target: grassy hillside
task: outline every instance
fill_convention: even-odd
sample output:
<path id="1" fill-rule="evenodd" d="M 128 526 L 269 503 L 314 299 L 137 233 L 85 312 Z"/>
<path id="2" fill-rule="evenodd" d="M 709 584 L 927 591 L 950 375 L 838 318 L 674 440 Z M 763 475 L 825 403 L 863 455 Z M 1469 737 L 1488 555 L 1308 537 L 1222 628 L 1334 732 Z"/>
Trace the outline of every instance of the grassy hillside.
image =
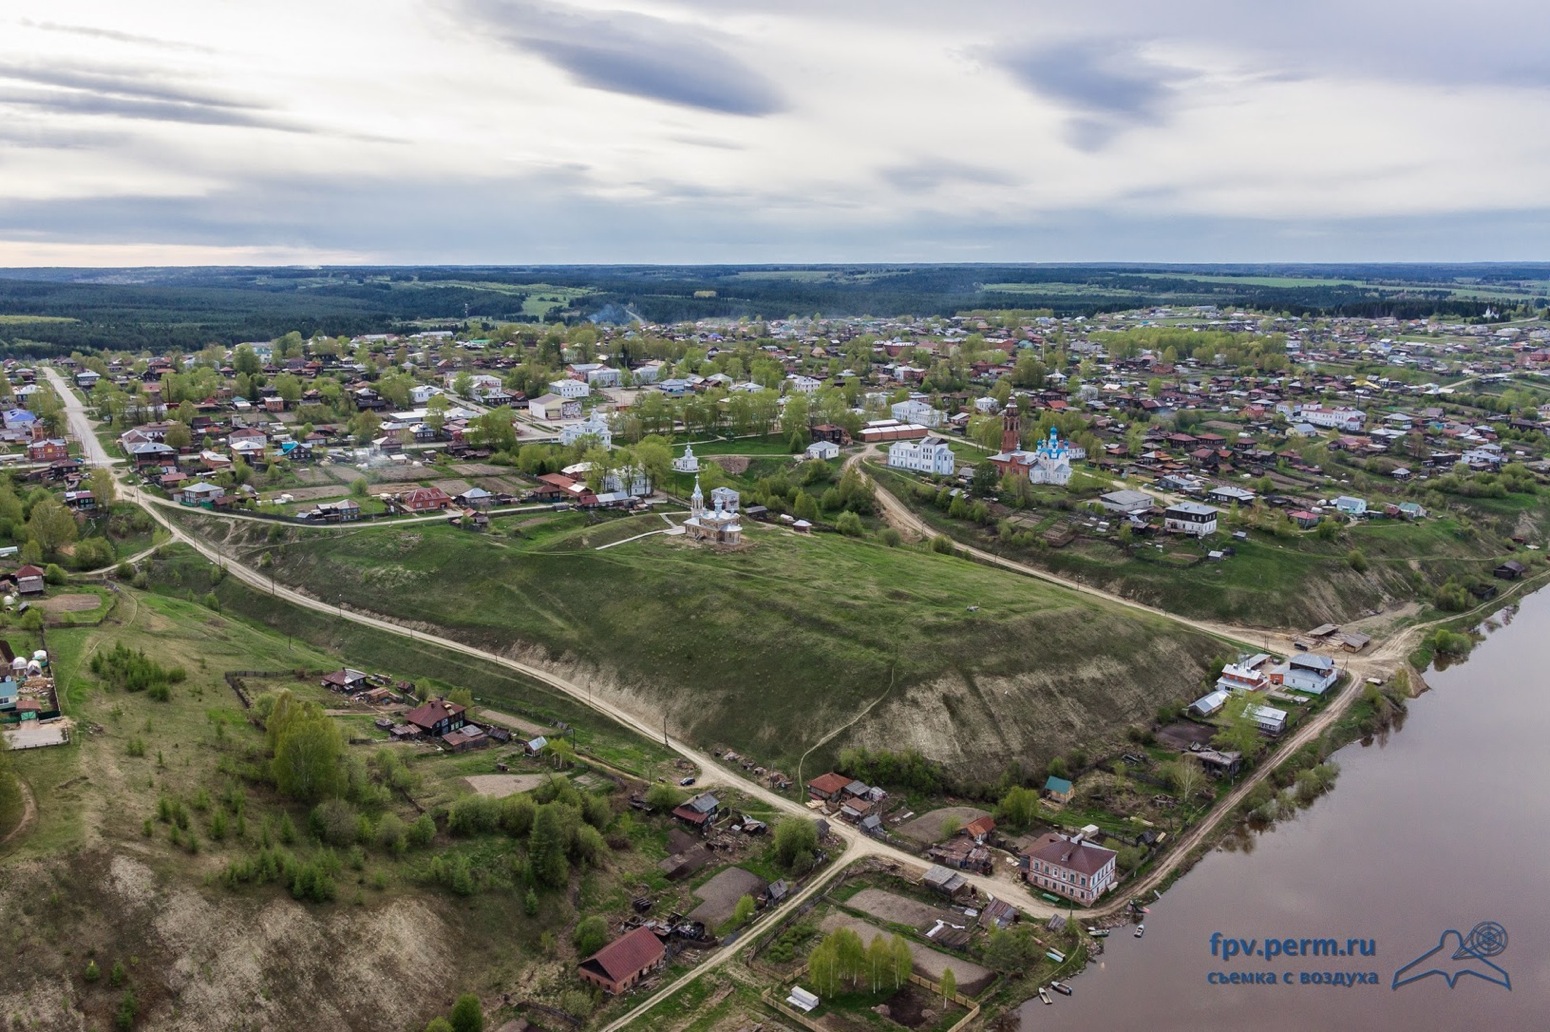
<path id="1" fill-rule="evenodd" d="M 1073 593 L 950 557 L 830 536 L 800 537 L 772 527 L 751 530 L 752 548 L 723 555 L 657 535 L 597 552 L 595 544 L 619 534 L 576 527 L 573 515 L 548 528 L 477 535 L 438 526 L 319 533 L 227 524 L 197 516 L 205 530 L 250 536 L 231 543 L 236 552 L 326 600 L 436 626 L 481 647 L 532 655 L 647 714 L 665 714 L 674 729 L 703 744 L 733 747 L 795 772 L 803 753 L 876 701 L 877 707 L 807 760 L 815 768 L 847 743 L 917 748 L 970 776 L 994 776 L 1013 760 L 1033 765 L 1070 748 L 1118 739 L 1129 722 L 1151 714 L 1159 702 L 1187 695 L 1202 678 L 1218 643 Z"/>
<path id="2" fill-rule="evenodd" d="M 367 714 L 295 671 L 335 668 L 345 661 L 437 688 L 466 687 L 514 712 L 580 714 L 479 662 L 462 663 L 425 645 L 395 651 L 390 636 L 352 635 L 342 655 L 315 646 L 288 624 L 268 629 L 221 608 L 124 588 L 101 626 L 49 629 L 46 643 L 77 734 L 73 744 L 9 756 L 36 799 L 38 817 L 0 851 L 0 918 L 13 954 L 27 959 L 10 984 L 3 1028 L 110 1028 L 132 997 L 135 1027 L 170 1030 L 299 1028 L 418 1029 L 464 990 L 478 992 L 492 1011 L 505 994 L 587 1014 L 597 1002 L 569 975 L 576 958 L 571 934 L 579 918 L 595 914 L 616 922 L 644 883 L 661 896 L 666 911 L 691 907 L 690 884 L 670 885 L 654 865 L 669 852 L 665 817 L 635 817 L 614 785 L 581 767 L 558 770 L 545 760 L 522 758 L 519 744 L 452 756 L 430 745 L 388 745 Z M 268 778 L 265 735 L 221 676 L 231 670 L 272 672 L 244 678 L 251 693 L 285 689 L 330 708 L 344 735 L 373 741 L 346 750 L 350 780 L 376 779 L 394 757 L 393 791 L 350 791 L 341 840 L 307 805 L 281 796 Z M 469 775 L 490 775 L 498 764 L 588 793 L 588 820 L 607 832 L 606 856 L 570 867 L 565 883 L 526 893 L 524 836 L 454 830 L 445 811 L 470 795 Z M 596 719 L 580 726 L 580 747 L 653 777 L 672 769 L 661 749 Z M 92 674 L 92 661 L 121 645 L 182 674 L 164 694 L 115 688 Z M 327 896 L 298 892 L 287 880 L 250 873 L 266 853 L 326 872 Z M 211 585 L 208 571 L 189 550 L 174 548 L 155 573 L 160 591 Z M 424 809 L 434 820 L 429 840 L 390 841 L 388 826 L 409 827 Z M 261 596 L 227 580 L 216 588 L 218 597 L 252 607 Z M 9 638 L 19 649 L 39 642 L 13 631 Z M 444 874 L 466 871 L 466 885 Z"/>
<path id="3" fill-rule="evenodd" d="M 1127 548 L 1114 532 L 1105 536 L 1088 527 L 1066 547 L 1044 547 L 1043 533 L 1062 520 L 1086 518 L 1080 514 L 1048 507 L 1018 516 L 1014 529 L 1031 531 L 1037 540 L 1020 546 L 1001 537 L 995 528 L 952 517 L 914 494 L 918 481 L 870 464 L 867 472 L 934 528 L 955 539 L 1181 615 L 1273 628 L 1305 629 L 1328 621 L 1345 622 L 1399 603 L 1429 601 L 1437 588 L 1453 577 L 1468 582 L 1490 579 L 1491 569 L 1514 552 L 1509 536 L 1520 532 L 1538 538 L 1545 517 L 1534 496 L 1480 499 L 1417 522 L 1379 519 L 1346 527 L 1331 541 L 1306 532 L 1286 539 L 1249 527 L 1247 540 L 1230 539 L 1225 531 L 1205 543 L 1171 535 Z M 1202 561 L 1209 550 L 1228 547 L 1237 553 L 1220 562 Z M 1366 569 L 1353 567 L 1352 551 L 1360 552 Z M 1535 562 L 1535 553 L 1518 551 L 1520 561 Z M 1060 497 L 1049 488 L 1046 499 Z"/>

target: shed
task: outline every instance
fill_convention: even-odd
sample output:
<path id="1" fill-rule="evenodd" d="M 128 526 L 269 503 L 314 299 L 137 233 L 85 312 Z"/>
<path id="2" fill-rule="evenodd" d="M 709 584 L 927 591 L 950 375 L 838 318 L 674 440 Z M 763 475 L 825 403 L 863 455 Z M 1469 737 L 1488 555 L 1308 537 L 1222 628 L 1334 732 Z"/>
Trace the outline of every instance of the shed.
<path id="1" fill-rule="evenodd" d="M 1516 560 L 1508 560 L 1495 568 L 1492 573 L 1495 578 L 1506 580 L 1515 580 L 1520 578 L 1526 573 L 1527 569 L 1524 564 Z"/>
<path id="2" fill-rule="evenodd" d="M 926 873 L 923 879 L 923 885 L 927 888 L 954 899 L 973 890 L 962 875 L 941 865 L 933 865 Z"/>
<path id="3" fill-rule="evenodd" d="M 1199 717 L 1209 717 L 1220 711 L 1231 695 L 1225 690 L 1216 690 L 1194 701 L 1188 708 L 1190 714 Z"/>
<path id="4" fill-rule="evenodd" d="M 821 1001 L 818 996 L 799 986 L 794 986 L 785 1001 L 788 1005 L 807 1013 L 815 1009 Z"/>
<path id="5" fill-rule="evenodd" d="M 1044 792 L 1048 797 L 1063 803 L 1069 803 L 1073 797 L 1073 783 L 1068 779 L 1051 776 L 1045 781 Z"/>

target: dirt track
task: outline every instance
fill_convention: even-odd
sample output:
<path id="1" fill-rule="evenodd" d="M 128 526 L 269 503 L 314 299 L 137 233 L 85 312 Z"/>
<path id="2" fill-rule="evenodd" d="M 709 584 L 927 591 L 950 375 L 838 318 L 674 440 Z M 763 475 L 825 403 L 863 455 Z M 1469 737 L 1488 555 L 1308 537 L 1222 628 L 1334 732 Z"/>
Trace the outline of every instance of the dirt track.
<path id="1" fill-rule="evenodd" d="M 635 714 L 549 671 L 440 636 L 410 630 L 378 616 L 344 610 L 343 618 L 392 633 L 427 641 L 445 649 L 509 668 L 546 684 L 651 739 L 661 738 L 655 714 Z M 1263 645 L 1285 654 L 1292 652 L 1291 632 L 1260 630 L 1186 619 L 966 545 L 958 549 L 969 557 L 1164 619 L 1257 650 Z M 1276 764 L 1266 763 L 1257 769 L 1172 849 L 1154 870 L 1100 910 L 1076 912 L 1082 920 L 1118 909 L 1128 897 L 1161 883 L 1230 816 L 1252 788 L 1269 776 Z M 313 611 L 336 613 L 337 608 L 281 585 L 171 524 L 156 501 L 125 485 L 124 498 L 144 506 L 175 540 L 185 543 L 248 585 Z M 852 861 L 877 855 L 916 869 L 923 865 L 919 858 L 858 834 L 840 823 L 834 828 L 846 845 L 841 857 L 766 920 L 782 915 L 815 892 Z M 732 773 L 702 751 L 669 736 L 663 743 L 698 765 L 704 784 L 729 784 L 783 813 L 810 817 L 805 807 Z M 1370 655 L 1353 657 L 1346 663 L 1355 683 L 1372 672 L 1399 669 L 1426 625 L 1417 625 L 1391 637 Z M 63 402 L 72 428 L 92 465 L 111 467 L 115 464 L 96 438 L 78 397 L 51 367 L 43 370 Z M 979 891 L 998 896 L 1039 920 L 1064 910 L 1030 898 L 1011 872 L 998 865 L 992 877 L 965 876 Z M 740 942 L 723 948 L 696 968 L 607 1026 L 609 1030 L 622 1028 L 695 978 L 729 961 L 746 943 Z M 1277 754 L 1286 757 L 1331 726 L 1360 694 L 1349 686 L 1324 712 L 1297 731 Z M 935 533 L 891 494 L 874 484 L 878 500 L 889 523 L 916 536 L 931 537 Z M 849 459 L 849 467 L 875 448 Z"/>

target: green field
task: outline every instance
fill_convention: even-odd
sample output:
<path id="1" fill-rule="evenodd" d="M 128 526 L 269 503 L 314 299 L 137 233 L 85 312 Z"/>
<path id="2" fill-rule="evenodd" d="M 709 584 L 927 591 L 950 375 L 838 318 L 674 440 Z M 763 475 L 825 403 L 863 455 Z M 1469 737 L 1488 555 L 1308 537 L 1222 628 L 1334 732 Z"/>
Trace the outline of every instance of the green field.
<path id="1" fill-rule="evenodd" d="M 752 547 L 733 554 L 713 553 L 660 535 L 597 552 L 587 529 L 475 536 L 438 526 L 321 534 L 295 531 L 276 541 L 248 526 L 219 525 L 219 531 L 255 537 L 232 542 L 238 555 L 272 554 L 276 576 L 348 605 L 437 626 L 453 636 L 491 650 L 523 650 L 641 712 L 666 715 L 672 730 L 706 745 L 724 745 L 793 769 L 807 750 L 875 703 L 877 707 L 808 760 L 820 764 L 846 744 L 917 748 L 966 775 L 998 775 L 1012 756 L 1031 765 L 1075 747 L 1119 739 L 1128 723 L 1150 715 L 1158 702 L 1189 695 L 1220 644 L 1085 597 L 951 557 L 825 535 L 802 537 L 775 528 L 749 528 Z M 217 521 L 192 516 L 208 531 Z"/>

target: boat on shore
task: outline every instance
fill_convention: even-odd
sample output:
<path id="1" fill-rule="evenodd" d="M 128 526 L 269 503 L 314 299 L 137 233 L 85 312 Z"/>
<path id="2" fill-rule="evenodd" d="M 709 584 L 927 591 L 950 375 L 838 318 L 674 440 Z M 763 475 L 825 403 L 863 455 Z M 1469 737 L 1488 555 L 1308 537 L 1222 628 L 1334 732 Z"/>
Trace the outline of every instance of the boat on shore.
<path id="1" fill-rule="evenodd" d="M 1059 993 L 1065 996 L 1069 996 L 1073 995 L 1073 991 L 1071 987 L 1064 983 L 1059 981 L 1051 981 L 1050 988 Z"/>
<path id="2" fill-rule="evenodd" d="M 1046 987 L 1041 986 L 1038 990 L 1038 994 L 1042 1001 L 1046 1005 L 1053 1005 L 1053 1000 Z"/>
<path id="3" fill-rule="evenodd" d="M 1110 936 L 1110 930 L 1105 928 L 1090 927 L 1086 930 L 1090 936 L 1094 938 L 1104 938 Z"/>

